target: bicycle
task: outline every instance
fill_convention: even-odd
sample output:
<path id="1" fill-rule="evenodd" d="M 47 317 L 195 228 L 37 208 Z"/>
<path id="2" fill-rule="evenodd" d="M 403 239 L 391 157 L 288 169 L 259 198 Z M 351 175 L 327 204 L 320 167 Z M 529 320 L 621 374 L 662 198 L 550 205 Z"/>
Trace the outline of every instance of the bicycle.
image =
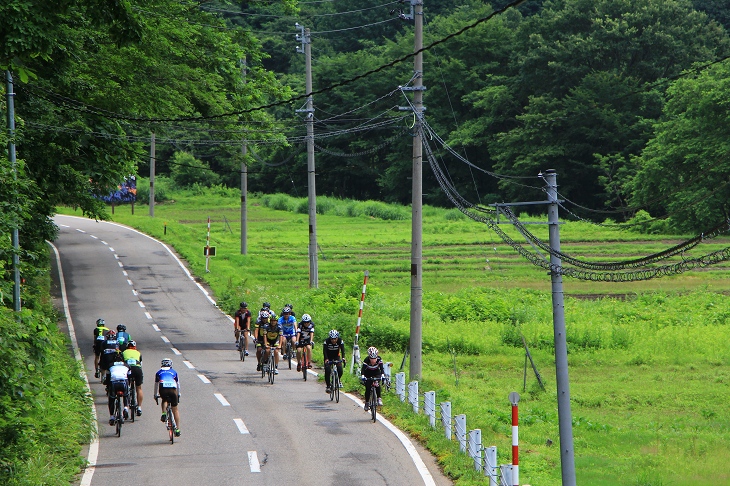
<path id="1" fill-rule="evenodd" d="M 168 400 L 166 411 L 166 419 L 165 423 L 168 431 L 169 438 L 171 445 L 174 444 L 175 432 L 176 428 L 177 428 L 172 409 L 170 402 Z M 159 396 L 155 397 L 156 404 L 160 405 L 159 404 Z"/>
<path id="2" fill-rule="evenodd" d="M 337 365 L 343 362 L 343 360 L 335 360 L 328 362 L 331 366 L 330 371 L 330 397 L 331 401 L 334 400 L 338 403 L 339 401 L 340 389 L 342 385 L 340 379 L 337 367 Z"/>
<path id="3" fill-rule="evenodd" d="M 310 363 L 308 360 L 307 351 L 307 345 L 300 349 L 302 349 L 302 357 L 300 361 L 301 369 L 301 371 L 303 374 L 304 381 L 307 381 L 308 370 Z"/>
<path id="4" fill-rule="evenodd" d="M 120 437 L 123 423 L 124 422 L 123 413 L 124 405 L 123 407 L 124 391 L 117 391 L 116 393 L 114 405 L 114 416 L 115 430 L 117 437 Z"/>
<path id="5" fill-rule="evenodd" d="M 268 380 L 270 384 L 274 384 L 276 371 L 275 359 L 275 355 L 277 347 L 272 346 L 268 348 L 269 350 L 269 356 L 266 365 L 262 369 L 262 378 L 264 375 L 264 373 L 268 373 Z"/>
<path id="6" fill-rule="evenodd" d="M 372 421 L 376 422 L 377 415 L 378 401 L 377 390 L 380 385 L 380 380 L 372 378 L 374 379 L 369 379 L 371 388 L 370 393 L 368 404 L 371 415 Z"/>

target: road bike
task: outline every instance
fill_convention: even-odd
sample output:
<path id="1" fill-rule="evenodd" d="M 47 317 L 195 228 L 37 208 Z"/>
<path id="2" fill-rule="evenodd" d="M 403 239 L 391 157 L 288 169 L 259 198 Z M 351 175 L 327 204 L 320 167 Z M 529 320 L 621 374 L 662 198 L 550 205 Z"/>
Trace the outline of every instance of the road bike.
<path id="1" fill-rule="evenodd" d="M 330 366 L 330 382 L 331 386 L 330 391 L 330 397 L 331 401 L 334 400 L 338 403 L 340 394 L 340 389 L 342 386 L 339 375 L 337 365 L 343 362 L 342 360 L 333 360 L 329 362 Z"/>
<path id="2" fill-rule="evenodd" d="M 307 346 L 305 344 L 305 346 L 301 348 L 302 357 L 300 361 L 301 371 L 303 374 L 304 381 L 307 381 L 308 369 L 310 365 L 310 363 L 308 360 L 307 350 Z"/>
<path id="3" fill-rule="evenodd" d="M 174 444 L 175 435 L 175 431 L 177 428 L 171 404 L 169 401 L 167 403 L 165 424 L 168 431 L 169 438 L 171 445 Z M 160 405 L 159 404 L 159 396 L 155 397 L 156 404 Z"/>
<path id="4" fill-rule="evenodd" d="M 376 422 L 378 404 L 378 400 L 377 391 L 380 386 L 381 382 L 379 379 L 371 378 L 373 379 L 369 379 L 370 383 L 370 394 L 368 404 L 371 415 L 372 421 Z"/>
<path id="5" fill-rule="evenodd" d="M 114 402 L 114 418 L 115 430 L 117 437 L 120 437 L 121 435 L 122 426 L 124 421 L 123 413 L 124 407 L 123 403 L 124 399 L 124 391 L 117 391 Z"/>
<path id="6" fill-rule="evenodd" d="M 268 348 L 268 359 L 266 364 L 262 368 L 262 378 L 266 372 L 268 374 L 268 379 L 269 383 L 273 384 L 275 380 L 276 369 L 275 360 L 275 355 L 277 347 L 272 346 Z"/>

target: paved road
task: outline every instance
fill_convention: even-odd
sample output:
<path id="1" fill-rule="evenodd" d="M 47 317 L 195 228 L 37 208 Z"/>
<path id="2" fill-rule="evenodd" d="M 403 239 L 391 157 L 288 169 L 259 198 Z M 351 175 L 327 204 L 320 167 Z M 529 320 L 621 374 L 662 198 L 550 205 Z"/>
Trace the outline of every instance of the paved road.
<path id="1" fill-rule="evenodd" d="M 55 217 L 61 231 L 54 244 L 61 261 L 61 278 L 56 283 L 68 300 L 69 326 L 75 333 L 85 363 L 99 421 L 99 442 L 90 447 L 92 467 L 81 479 L 81 484 L 102 485 L 118 483 L 158 486 L 170 482 L 178 486 L 193 485 L 273 484 L 364 485 L 452 484 L 436 467 L 434 459 L 419 447 L 390 430 L 385 422 L 373 424 L 358 403 L 343 395 L 338 404 L 330 401 L 323 384 L 312 377 L 305 383 L 295 370 L 282 369 L 272 386 L 256 372 L 254 359 L 241 364 L 233 342 L 231 319 L 216 307 L 202 286 L 196 283 L 171 250 L 157 241 L 122 225 L 66 216 Z M 92 332 L 97 318 L 104 318 L 109 328 L 124 322 L 142 354 L 145 379 L 143 414 L 134 424 L 127 420 L 119 438 L 108 424 L 108 411 L 103 386 L 93 376 Z M 171 446 L 152 396 L 154 376 L 163 357 L 171 357 L 181 380 L 181 437 Z"/>

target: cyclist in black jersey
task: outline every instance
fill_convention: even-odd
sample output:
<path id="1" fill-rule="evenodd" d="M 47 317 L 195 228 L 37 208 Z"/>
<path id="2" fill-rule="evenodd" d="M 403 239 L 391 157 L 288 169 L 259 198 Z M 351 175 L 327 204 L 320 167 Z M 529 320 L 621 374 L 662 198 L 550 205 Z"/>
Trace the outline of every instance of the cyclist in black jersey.
<path id="1" fill-rule="evenodd" d="M 297 338 L 297 371 L 301 371 L 303 364 L 303 358 L 305 358 L 304 362 L 308 363 L 307 368 L 312 368 L 311 361 L 312 344 L 314 340 L 314 331 L 315 327 L 310 315 L 306 313 L 302 315 L 302 319 L 298 325 Z"/>
<path id="2" fill-rule="evenodd" d="M 368 349 L 368 356 L 363 362 L 361 369 L 361 381 L 365 388 L 365 411 L 369 411 L 369 403 L 372 381 L 377 380 L 381 381 L 385 373 L 383 362 L 381 358 L 379 357 L 377 348 L 371 346 Z M 376 386 L 378 401 L 378 405 L 382 407 L 381 390 L 381 386 Z"/>
<path id="3" fill-rule="evenodd" d="M 325 371 L 326 393 L 330 393 L 331 390 L 330 385 L 331 381 L 330 377 L 332 369 L 332 365 L 331 362 L 338 360 L 336 371 L 341 379 L 343 373 L 342 360 L 344 357 L 344 343 L 338 331 L 334 329 L 329 332 L 328 337 L 323 343 L 323 352 Z"/>

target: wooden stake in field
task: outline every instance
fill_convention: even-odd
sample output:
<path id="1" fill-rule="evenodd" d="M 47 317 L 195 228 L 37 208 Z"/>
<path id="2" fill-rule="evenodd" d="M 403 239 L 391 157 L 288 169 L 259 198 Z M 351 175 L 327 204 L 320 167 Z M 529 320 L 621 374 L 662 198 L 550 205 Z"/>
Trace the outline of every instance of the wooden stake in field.
<path id="1" fill-rule="evenodd" d="M 354 373 L 355 363 L 360 364 L 360 356 L 358 343 L 359 339 L 359 335 L 361 323 L 362 314 L 364 305 L 364 301 L 366 293 L 366 289 L 369 273 L 367 270 L 364 273 L 364 281 L 361 296 L 360 304 L 357 321 L 356 327 L 356 331 L 354 341 L 352 359 L 351 357 L 350 373 L 353 374 Z"/>

